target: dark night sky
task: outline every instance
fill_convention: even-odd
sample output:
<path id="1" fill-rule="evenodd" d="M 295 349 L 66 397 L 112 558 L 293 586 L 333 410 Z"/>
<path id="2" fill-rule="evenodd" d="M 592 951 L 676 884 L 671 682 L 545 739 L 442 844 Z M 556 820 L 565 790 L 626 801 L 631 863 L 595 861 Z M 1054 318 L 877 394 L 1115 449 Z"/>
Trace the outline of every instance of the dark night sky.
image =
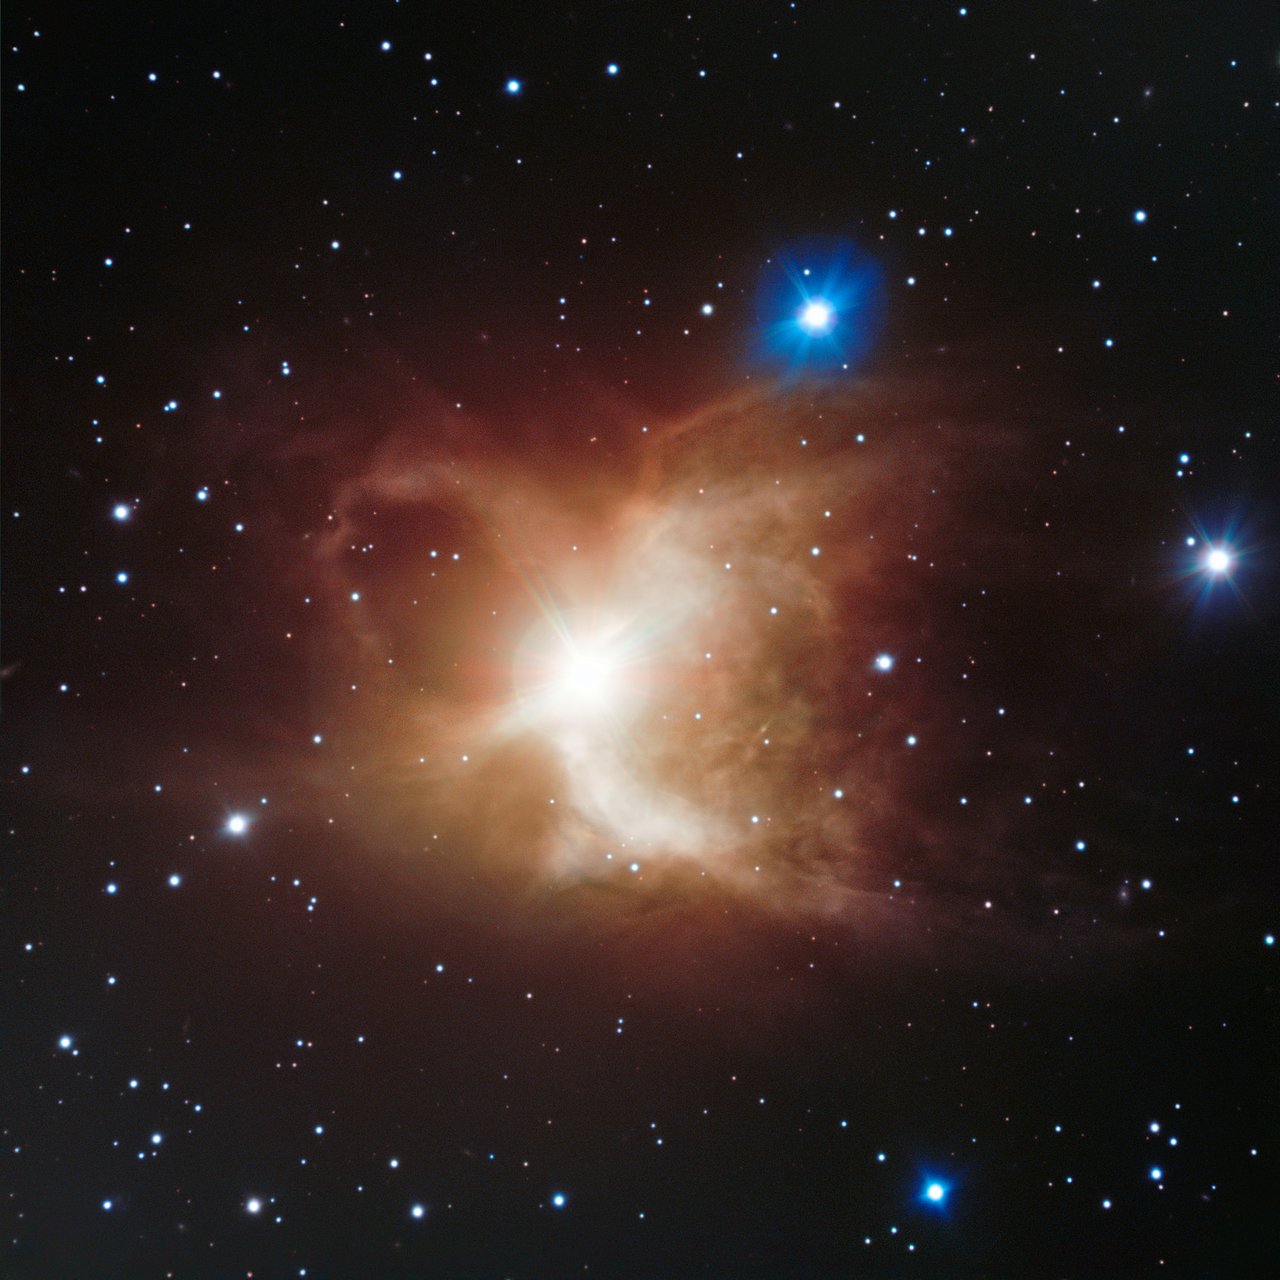
<path id="1" fill-rule="evenodd" d="M 838 1277 L 1250 1277 L 1274 1272 L 1277 1115 L 1275 730 L 1277 706 L 1277 22 L 1270 5 L 811 3 L 434 5 L 8 5 L 4 13 L 3 574 L 4 1015 L 0 1062 L 0 1273 L 17 1277 L 834 1280 Z"/>

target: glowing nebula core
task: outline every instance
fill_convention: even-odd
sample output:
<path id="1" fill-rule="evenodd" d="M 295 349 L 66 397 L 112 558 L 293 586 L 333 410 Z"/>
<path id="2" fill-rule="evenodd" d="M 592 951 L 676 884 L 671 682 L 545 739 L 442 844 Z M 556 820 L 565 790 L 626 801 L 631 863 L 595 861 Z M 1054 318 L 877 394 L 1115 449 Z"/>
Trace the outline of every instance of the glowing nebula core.
<path id="1" fill-rule="evenodd" d="M 617 718 L 635 702 L 636 682 L 626 680 L 627 668 L 635 664 L 628 651 L 620 622 L 583 609 L 576 618 L 557 612 L 535 625 L 517 651 L 514 662 L 513 687 L 519 720 L 534 727 Z"/>

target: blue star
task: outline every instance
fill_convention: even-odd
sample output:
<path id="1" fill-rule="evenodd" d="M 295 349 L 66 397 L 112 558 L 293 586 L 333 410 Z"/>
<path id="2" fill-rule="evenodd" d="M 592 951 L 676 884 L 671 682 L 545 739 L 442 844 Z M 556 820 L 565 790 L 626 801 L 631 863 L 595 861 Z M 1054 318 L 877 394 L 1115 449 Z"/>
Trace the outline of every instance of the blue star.
<path id="1" fill-rule="evenodd" d="M 1222 576 L 1229 572 L 1233 564 L 1233 557 L 1229 549 L 1224 546 L 1211 547 L 1205 558 L 1204 564 L 1209 573 L 1215 576 Z"/>
<path id="2" fill-rule="evenodd" d="M 815 336 L 829 331 L 835 323 L 836 315 L 834 308 L 822 298 L 816 298 L 804 304 L 799 313 L 797 319 L 801 327 L 809 333 Z"/>
<path id="3" fill-rule="evenodd" d="M 793 371 L 845 371 L 869 349 L 879 327 L 880 273 L 873 262 L 848 241 L 829 238 L 808 242 L 775 255 L 766 265 L 757 296 L 760 354 L 766 363 L 780 364 Z"/>

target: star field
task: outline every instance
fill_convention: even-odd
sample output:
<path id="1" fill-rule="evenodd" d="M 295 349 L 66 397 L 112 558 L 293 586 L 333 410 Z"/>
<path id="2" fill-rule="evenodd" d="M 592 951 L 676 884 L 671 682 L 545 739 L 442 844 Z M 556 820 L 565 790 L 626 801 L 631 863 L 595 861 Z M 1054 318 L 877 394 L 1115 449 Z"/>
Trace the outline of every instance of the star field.
<path id="1" fill-rule="evenodd" d="M 1273 859 L 1277 666 L 1275 307 L 1277 23 L 1268 8 L 803 4 L 227 4 L 7 8 L 3 16 L 6 185 L 3 756 L 5 895 L 1 1273 L 17 1277 L 557 1280 L 1260 1276 L 1275 1270 L 1277 870 Z"/>

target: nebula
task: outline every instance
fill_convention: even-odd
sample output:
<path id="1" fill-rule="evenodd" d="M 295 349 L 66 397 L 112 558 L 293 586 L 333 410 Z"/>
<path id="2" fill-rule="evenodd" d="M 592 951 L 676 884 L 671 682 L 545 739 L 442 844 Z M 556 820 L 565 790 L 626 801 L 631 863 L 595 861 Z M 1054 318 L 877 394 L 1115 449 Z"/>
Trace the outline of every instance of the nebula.
<path id="1" fill-rule="evenodd" d="M 328 530 L 315 553 L 332 621 L 315 673 L 319 716 L 359 766 L 332 783 L 361 790 L 367 837 L 377 848 L 400 847 L 433 874 L 482 880 L 517 893 L 594 886 L 626 901 L 696 883 L 777 909 L 838 914 L 860 895 L 884 892 L 887 842 L 913 836 L 925 821 L 902 796 L 897 765 L 929 717 L 913 647 L 924 623 L 934 568 L 917 554 L 966 509 L 976 430 L 944 427 L 934 394 L 866 379 L 839 387 L 757 386 L 664 424 L 645 425 L 601 467 L 550 465 L 540 448 L 506 449 L 502 465 L 477 431 L 467 447 L 423 448 L 423 424 L 390 435 L 362 468 L 336 484 Z M 988 428 L 985 456 L 1010 467 L 1016 450 Z"/>

